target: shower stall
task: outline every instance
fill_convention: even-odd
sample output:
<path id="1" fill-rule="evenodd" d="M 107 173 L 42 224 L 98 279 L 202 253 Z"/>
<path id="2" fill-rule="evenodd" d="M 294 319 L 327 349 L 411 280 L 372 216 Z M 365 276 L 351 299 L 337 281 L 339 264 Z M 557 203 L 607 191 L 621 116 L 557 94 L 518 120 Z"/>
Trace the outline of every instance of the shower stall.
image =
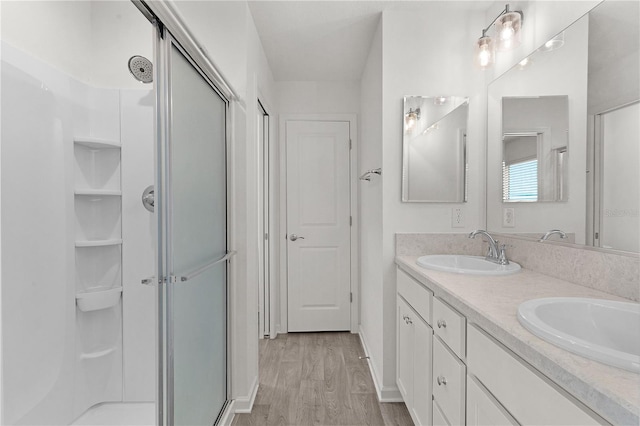
<path id="1" fill-rule="evenodd" d="M 1 2 L 1 134 L 2 412 L 2 425 L 211 425 L 220 420 L 228 401 L 228 271 L 227 214 L 227 159 L 229 94 L 215 83 L 144 4 L 127 1 L 61 1 Z"/>

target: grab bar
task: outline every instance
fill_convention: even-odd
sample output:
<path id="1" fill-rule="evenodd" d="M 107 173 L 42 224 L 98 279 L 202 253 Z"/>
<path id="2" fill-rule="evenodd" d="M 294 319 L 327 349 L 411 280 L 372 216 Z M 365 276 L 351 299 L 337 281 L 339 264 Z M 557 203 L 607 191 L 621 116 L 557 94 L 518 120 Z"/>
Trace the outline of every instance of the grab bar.
<path id="1" fill-rule="evenodd" d="M 219 259 L 211 261 L 207 263 L 195 270 L 191 272 L 180 277 L 180 281 L 184 282 L 194 278 L 200 275 L 212 267 L 221 263 L 227 261 L 237 253 L 235 250 L 227 251 L 227 252 L 224 256 Z"/>
<path id="2" fill-rule="evenodd" d="M 381 167 L 376 169 L 372 169 L 367 171 L 361 175 L 359 179 L 362 180 L 370 181 L 371 179 L 371 175 L 374 174 L 381 175 L 382 173 Z"/>

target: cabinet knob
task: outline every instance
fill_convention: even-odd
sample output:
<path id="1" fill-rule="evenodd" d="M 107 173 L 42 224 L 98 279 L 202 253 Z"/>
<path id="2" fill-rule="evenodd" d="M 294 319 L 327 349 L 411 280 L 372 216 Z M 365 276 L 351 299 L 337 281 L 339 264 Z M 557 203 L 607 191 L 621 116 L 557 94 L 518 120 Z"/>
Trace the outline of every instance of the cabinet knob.
<path id="1" fill-rule="evenodd" d="M 438 328 L 446 328 L 447 325 L 445 320 L 438 320 L 437 323 Z"/>
<path id="2" fill-rule="evenodd" d="M 445 377 L 443 376 L 438 376 L 437 379 L 437 383 L 439 386 L 448 384 L 447 383 L 447 381 Z"/>

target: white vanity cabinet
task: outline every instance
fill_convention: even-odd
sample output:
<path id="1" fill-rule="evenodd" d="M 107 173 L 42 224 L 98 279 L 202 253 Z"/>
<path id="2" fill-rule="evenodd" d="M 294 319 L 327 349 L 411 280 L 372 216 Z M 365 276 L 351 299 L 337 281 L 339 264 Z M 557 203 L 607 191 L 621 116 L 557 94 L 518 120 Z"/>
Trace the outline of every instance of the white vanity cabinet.
<path id="1" fill-rule="evenodd" d="M 432 425 L 432 397 L 431 382 L 432 360 L 432 341 L 433 331 L 429 324 L 430 320 L 431 301 L 432 293 L 402 271 L 398 269 L 397 276 L 398 287 L 397 306 L 397 384 L 413 421 L 417 425 Z"/>
<path id="2" fill-rule="evenodd" d="M 467 323 L 467 318 L 431 292 L 428 282 L 426 287 L 398 267 L 397 274 L 398 295 L 397 300 L 397 384 L 415 424 L 444 426 L 465 425 L 588 425 L 609 424 L 593 411 L 570 395 L 476 324 Z"/>
<path id="3" fill-rule="evenodd" d="M 434 343 L 433 348 L 433 376 L 432 380 L 433 394 L 433 405 L 441 410 L 448 424 L 453 425 L 465 424 L 466 366 L 463 361 L 465 356 L 466 318 L 435 296 L 433 302 Z"/>
<path id="4" fill-rule="evenodd" d="M 476 326 L 470 326 L 468 332 L 467 342 L 468 346 L 467 366 L 470 378 L 475 378 L 496 398 L 501 411 L 508 411 L 520 425 L 592 425 L 609 424 L 603 419 L 562 390 L 548 379 L 499 343 L 487 333 Z"/>

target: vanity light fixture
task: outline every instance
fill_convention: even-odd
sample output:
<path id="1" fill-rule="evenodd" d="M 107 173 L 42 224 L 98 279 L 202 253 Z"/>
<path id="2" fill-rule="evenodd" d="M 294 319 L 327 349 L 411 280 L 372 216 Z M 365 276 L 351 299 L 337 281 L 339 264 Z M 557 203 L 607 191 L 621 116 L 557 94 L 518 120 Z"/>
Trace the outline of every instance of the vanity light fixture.
<path id="1" fill-rule="evenodd" d="M 482 30 L 482 36 L 477 40 L 476 45 L 475 54 L 477 66 L 482 69 L 487 69 L 493 66 L 495 62 L 495 50 L 502 51 L 507 51 L 515 48 L 520 45 L 521 30 L 523 15 L 522 11 L 511 11 L 507 3 L 505 8 L 486 28 Z M 495 23 L 496 36 L 497 40 L 495 43 L 491 36 L 486 34 Z"/>
<path id="2" fill-rule="evenodd" d="M 415 108 L 417 109 L 410 108 L 408 112 L 405 115 L 405 131 L 407 132 L 412 131 L 416 124 L 416 123 L 420 118 L 420 108 Z"/>

